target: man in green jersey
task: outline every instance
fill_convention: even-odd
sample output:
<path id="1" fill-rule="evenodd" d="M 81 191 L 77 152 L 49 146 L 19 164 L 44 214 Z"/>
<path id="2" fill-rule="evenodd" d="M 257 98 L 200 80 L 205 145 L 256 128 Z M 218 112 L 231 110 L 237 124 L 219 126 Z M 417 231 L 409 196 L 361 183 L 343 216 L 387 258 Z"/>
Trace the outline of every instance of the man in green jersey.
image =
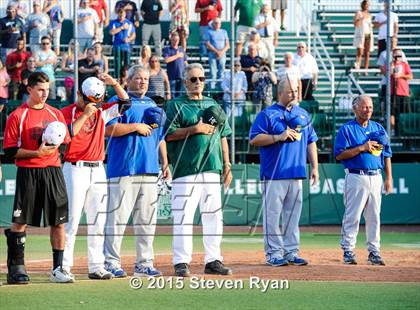
<path id="1" fill-rule="evenodd" d="M 168 155 L 169 160 L 173 167 L 172 195 L 171 200 L 173 219 L 173 261 L 176 276 L 186 277 L 190 275 L 189 266 L 192 259 L 192 239 L 194 214 L 198 204 L 200 208 L 203 230 L 203 240 L 205 252 L 205 273 L 210 274 L 229 275 L 233 271 L 223 265 L 220 247 L 222 238 L 223 228 L 221 194 L 221 179 L 226 191 L 232 179 L 229 157 L 229 150 L 226 136 L 231 135 L 231 129 L 223 112 L 214 114 L 209 117 L 209 110 L 217 110 L 218 106 L 214 100 L 202 95 L 205 79 L 204 70 L 201 64 L 195 63 L 187 66 L 184 74 L 184 78 L 187 94 L 179 97 L 168 103 L 166 108 L 167 120 L 167 131 L 166 136 Z"/>
<path id="2" fill-rule="evenodd" d="M 237 41 L 236 48 L 236 57 L 239 57 L 241 55 L 243 46 L 245 41 L 249 39 L 249 33 L 253 30 L 255 30 L 255 19 L 263 6 L 264 2 L 263 0 L 237 0 L 235 7 L 235 17 L 238 10 L 239 12 L 239 21 L 237 24 L 237 30 L 236 37 Z"/>

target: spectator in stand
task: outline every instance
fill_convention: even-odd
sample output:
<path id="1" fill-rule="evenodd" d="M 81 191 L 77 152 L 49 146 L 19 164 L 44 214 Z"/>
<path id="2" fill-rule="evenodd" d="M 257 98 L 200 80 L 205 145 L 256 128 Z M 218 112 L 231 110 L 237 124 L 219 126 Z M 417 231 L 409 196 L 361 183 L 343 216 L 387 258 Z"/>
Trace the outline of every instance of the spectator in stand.
<path id="1" fill-rule="evenodd" d="M 126 18 L 127 11 L 123 8 L 118 8 L 118 18 L 110 22 L 109 29 L 110 33 L 113 37 L 113 48 L 115 72 L 119 73 L 122 67 L 130 65 L 131 47 L 131 43 L 136 39 L 136 33 L 134 25 L 130 20 Z"/>
<path id="2" fill-rule="evenodd" d="M 90 0 L 81 0 L 79 5 L 79 9 L 77 11 L 77 19 L 78 27 L 79 43 L 80 49 L 84 52 L 86 48 L 91 47 L 96 37 L 98 29 L 99 22 L 99 18 L 95 10 L 89 7 Z"/>
<path id="3" fill-rule="evenodd" d="M 253 95 L 253 103 L 256 107 L 256 111 L 258 112 L 267 107 L 272 105 L 273 99 L 273 85 L 277 85 L 277 78 L 275 73 L 271 71 L 270 63 L 263 61 L 260 66 L 259 70 L 253 73 L 252 77 L 252 81 L 254 90 Z"/>
<path id="4" fill-rule="evenodd" d="M 248 47 L 248 54 L 246 55 L 242 55 L 240 58 L 240 62 L 242 67 L 242 71 L 244 71 L 246 75 L 247 79 L 248 87 L 247 97 L 248 99 L 252 99 L 253 86 L 252 81 L 252 74 L 258 70 L 263 59 L 257 55 L 257 47 L 251 43 Z"/>
<path id="5" fill-rule="evenodd" d="M 142 45 L 148 45 L 151 37 L 153 40 L 155 48 L 154 52 L 160 56 L 161 54 L 161 31 L 160 18 L 163 13 L 163 8 L 161 0 L 143 0 L 141 7 L 141 15 L 144 21 L 142 31 Z"/>
<path id="6" fill-rule="evenodd" d="M 26 69 L 26 63 L 27 59 L 32 55 L 28 51 L 27 53 L 25 47 L 26 47 L 24 39 L 21 37 L 17 39 L 17 47 L 15 51 L 7 55 L 6 62 L 6 67 L 11 80 L 9 87 L 9 98 L 13 100 L 17 100 L 17 95 L 21 81 L 21 75 L 22 71 Z"/>
<path id="7" fill-rule="evenodd" d="M 60 54 L 60 44 L 62 24 L 64 20 L 64 15 L 60 3 L 56 0 L 46 0 L 44 3 L 43 12 L 49 16 L 50 20 L 52 34 L 52 38 L 54 50 L 57 56 L 61 55 Z"/>
<path id="8" fill-rule="evenodd" d="M 286 29 L 284 25 L 285 13 L 285 12 L 287 8 L 287 0 L 271 0 L 272 15 L 274 19 L 275 17 L 276 19 L 276 11 L 279 10 L 280 10 L 280 18 L 281 24 L 280 29 L 283 31 L 287 30 Z"/>
<path id="9" fill-rule="evenodd" d="M 384 114 L 385 110 L 385 106 L 386 84 L 386 50 L 385 50 L 381 52 L 377 61 L 377 64 L 380 70 L 381 74 L 381 80 L 380 82 L 381 88 L 380 92 L 382 100 L 381 103 L 381 107 L 382 117 Z M 395 37 L 391 42 L 391 47 L 392 51 L 396 50 L 397 48 L 397 40 Z M 405 54 L 401 49 L 400 52 L 402 56 L 401 61 L 407 63 L 408 65 L 408 61 Z M 392 57 L 390 57 L 390 64 L 392 61 Z"/>
<path id="10" fill-rule="evenodd" d="M 97 30 L 97 34 L 96 39 L 101 42 L 103 42 L 104 36 L 104 27 L 108 27 L 110 20 L 110 16 L 108 7 L 107 2 L 106 0 L 91 0 L 90 3 L 90 8 L 94 9 L 96 12 L 99 18 L 99 22 Z"/>
<path id="11" fill-rule="evenodd" d="M 270 15 L 270 7 L 268 4 L 264 4 L 261 10 L 261 13 L 256 17 L 255 22 L 255 27 L 258 31 L 261 37 L 262 41 L 266 46 L 268 51 L 268 61 L 273 69 L 274 68 L 275 62 L 275 50 L 278 45 L 278 35 L 280 28 L 275 18 Z"/>
<path id="12" fill-rule="evenodd" d="M 9 97 L 8 86 L 9 86 L 10 78 L 7 72 L 6 65 L 5 67 L 0 59 L 0 113 L 1 113 L 6 105 L 7 105 Z"/>
<path id="13" fill-rule="evenodd" d="M 388 36 L 387 29 L 387 20 L 388 16 L 387 15 L 388 4 L 385 0 L 384 5 L 384 11 L 380 12 L 375 16 L 373 24 L 375 28 L 379 28 L 378 33 L 378 58 L 382 51 L 386 50 L 386 40 Z M 398 25 L 398 17 L 396 13 L 390 11 L 390 35 L 391 39 L 397 39 L 398 35 L 399 26 Z"/>
<path id="14" fill-rule="evenodd" d="M 269 52 L 267 48 L 267 45 L 261 41 L 261 37 L 257 30 L 252 30 L 249 35 L 249 39 L 245 44 L 243 50 L 248 51 L 248 47 L 250 44 L 254 44 L 257 48 L 257 55 L 262 58 L 268 59 Z"/>
<path id="15" fill-rule="evenodd" d="M 108 62 L 108 58 L 103 54 L 103 48 L 102 43 L 98 41 L 99 42 L 95 42 L 92 47 L 93 47 L 95 53 L 94 54 L 94 60 L 95 64 L 99 66 L 100 69 L 99 70 L 100 73 L 108 74 L 109 68 Z"/>
<path id="16" fill-rule="evenodd" d="M 28 0 L 10 0 L 9 3 L 10 4 L 15 5 L 17 10 L 17 15 L 23 20 L 25 20 L 28 16 L 29 11 L 28 8 Z"/>
<path id="17" fill-rule="evenodd" d="M 207 56 L 207 49 L 206 47 L 207 35 L 209 27 L 209 23 L 217 17 L 220 17 L 223 9 L 222 5 L 220 0 L 197 0 L 195 7 L 195 12 L 200 14 L 200 23 L 199 21 L 200 29 L 200 56 Z"/>
<path id="18" fill-rule="evenodd" d="M 413 79 L 413 74 L 411 69 L 408 63 L 402 60 L 403 54 L 401 49 L 395 48 L 392 53 L 393 58 L 390 69 L 391 71 L 391 119 L 390 119 L 392 131 L 392 135 L 399 135 L 399 117 L 400 113 L 411 113 L 410 100 L 409 102 L 410 96 L 409 83 L 408 81 Z M 386 72 L 386 63 L 384 69 L 384 75 Z"/>
<path id="19" fill-rule="evenodd" d="M 126 13 L 126 18 L 131 22 L 132 22 L 135 27 L 138 28 L 140 24 L 140 19 L 136 3 L 134 1 L 128 0 L 119 0 L 115 5 L 115 12 L 118 14 L 119 9 L 124 9 Z"/>
<path id="20" fill-rule="evenodd" d="M 215 18 L 211 23 L 209 27 L 208 34 L 208 38 L 206 44 L 207 49 L 209 50 L 208 55 L 209 56 L 210 74 L 212 80 L 211 84 L 211 88 L 215 88 L 216 84 L 216 79 L 221 81 L 225 69 L 226 59 L 226 52 L 230 49 L 229 38 L 226 30 L 220 28 L 222 23 L 220 18 Z"/>
<path id="21" fill-rule="evenodd" d="M 63 72 L 70 73 L 74 73 L 75 55 L 75 42 L 73 38 L 69 42 L 67 52 L 63 54 L 61 64 L 61 69 Z M 79 50 L 78 55 L 78 59 L 82 58 L 83 56 L 81 52 Z"/>
<path id="22" fill-rule="evenodd" d="M 171 16 L 170 31 L 169 29 L 170 34 L 176 32 L 179 34 L 181 45 L 186 52 L 187 48 L 187 40 L 189 33 L 189 24 L 188 5 L 187 0 L 170 0 L 170 4 L 169 9 Z"/>
<path id="23" fill-rule="evenodd" d="M 369 67 L 369 62 L 370 52 L 373 51 L 373 38 L 372 21 L 372 17 L 369 13 L 369 1 L 365 0 L 361 4 L 361 10 L 356 13 L 353 19 L 355 30 L 353 42 L 353 46 L 357 48 L 357 53 L 355 65 L 355 69 L 358 70 L 360 69 L 362 55 L 364 55 L 365 61 L 365 73 L 367 76 L 367 71 Z"/>
<path id="24" fill-rule="evenodd" d="M 235 60 L 234 64 L 233 87 L 233 100 L 232 102 L 231 74 L 230 70 L 226 71 L 221 85 L 223 92 L 224 110 L 229 118 L 231 114 L 231 107 L 233 101 L 235 106 L 234 112 L 234 116 L 241 116 L 243 112 L 243 106 L 246 99 L 246 95 L 248 87 L 247 79 L 245 73 L 241 69 L 241 64 L 239 60 Z"/>
<path id="25" fill-rule="evenodd" d="M 26 69 L 22 71 L 21 76 L 21 82 L 19 86 L 17 97 L 18 100 L 22 100 L 22 102 L 26 102 L 28 100 L 29 96 L 29 92 L 27 91 L 28 79 L 30 75 L 36 71 L 36 65 L 35 58 L 31 56 L 26 61 Z"/>
<path id="26" fill-rule="evenodd" d="M 171 33 L 170 42 L 170 46 L 165 47 L 163 50 L 163 54 L 164 60 L 167 65 L 167 72 L 170 83 L 171 94 L 173 98 L 178 97 L 181 93 L 182 83 L 183 83 L 182 79 L 185 67 L 187 63 L 187 58 L 185 52 L 181 46 L 179 46 L 179 42 L 180 38 L 177 32 Z"/>
<path id="27" fill-rule="evenodd" d="M 0 19 L 0 42 L 1 46 L 0 55 L 0 59 L 5 64 L 7 55 L 14 50 L 17 46 L 17 38 L 22 37 L 26 42 L 26 35 L 24 31 L 24 21 L 17 16 L 16 4 L 8 4 L 6 12 L 6 16 Z"/>
<path id="28" fill-rule="evenodd" d="M 33 13 L 30 14 L 26 20 L 25 31 L 29 33 L 29 42 L 30 48 L 32 53 L 35 53 L 41 49 L 40 44 L 41 38 L 45 36 L 49 36 L 52 32 L 51 28 L 50 19 L 48 15 L 42 12 L 41 4 L 40 0 L 35 0 L 33 3 Z"/>
<path id="29" fill-rule="evenodd" d="M 239 20 L 237 24 L 237 29 L 236 38 L 237 38 L 235 55 L 238 57 L 242 54 L 243 44 L 249 39 L 248 37 L 250 32 L 255 29 L 255 19 L 259 13 L 264 4 L 263 0 L 237 0 L 235 7 L 235 16 L 239 10 Z"/>
<path id="30" fill-rule="evenodd" d="M 43 72 L 48 75 L 50 88 L 49 89 L 49 94 L 48 99 L 55 100 L 56 98 L 56 94 L 55 71 L 55 67 L 57 63 L 57 56 L 51 48 L 51 40 L 49 36 L 45 36 L 41 38 L 41 49 L 34 54 L 35 62 L 36 60 L 37 71 Z"/>
<path id="31" fill-rule="evenodd" d="M 149 79 L 149 83 L 148 90 L 146 96 L 152 99 L 158 106 L 162 106 L 166 100 L 171 100 L 171 92 L 169 79 L 167 74 L 165 70 L 161 68 L 158 55 L 152 55 L 150 59 Z"/>
<path id="32" fill-rule="evenodd" d="M 149 68 L 150 64 L 150 59 L 152 55 L 152 53 L 151 49 L 149 45 L 143 45 L 140 52 L 140 58 L 139 58 L 137 63 L 147 69 Z"/>
<path id="33" fill-rule="evenodd" d="M 294 56 L 293 61 L 293 65 L 297 66 L 299 70 L 301 76 L 302 96 L 302 100 L 307 100 L 309 101 L 314 100 L 313 92 L 316 88 L 318 79 L 318 74 L 319 70 L 315 58 L 311 54 L 307 53 L 306 48 L 306 42 L 300 41 L 297 45 L 297 52 Z"/>
<path id="34" fill-rule="evenodd" d="M 301 77 L 300 72 L 297 66 L 293 65 L 293 55 L 290 51 L 284 54 L 284 66 L 280 66 L 276 72 L 277 77 L 278 85 L 285 79 L 289 79 L 292 85 L 298 85 L 298 104 L 302 99 L 302 88 Z M 278 86 L 277 97 L 277 101 L 279 101 L 281 96 L 281 90 Z"/>
<path id="35" fill-rule="evenodd" d="M 100 67 L 97 63 L 96 65 L 94 58 L 95 52 L 93 48 L 88 48 L 86 52 L 86 58 L 78 60 L 78 68 L 79 72 L 78 79 L 78 86 L 82 85 L 83 81 L 89 77 L 98 77 L 100 73 Z"/>
<path id="36" fill-rule="evenodd" d="M 128 84 L 128 73 L 129 67 L 126 65 L 121 68 L 119 83 L 123 88 L 125 90 L 127 90 Z"/>

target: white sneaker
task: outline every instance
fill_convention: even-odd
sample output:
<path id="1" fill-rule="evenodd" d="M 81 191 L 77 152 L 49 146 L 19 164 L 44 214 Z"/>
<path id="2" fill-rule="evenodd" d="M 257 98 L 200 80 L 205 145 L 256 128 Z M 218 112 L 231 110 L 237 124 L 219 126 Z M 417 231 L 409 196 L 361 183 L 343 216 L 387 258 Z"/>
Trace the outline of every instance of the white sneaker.
<path id="1" fill-rule="evenodd" d="M 98 280 L 109 280 L 113 278 L 114 277 L 112 273 L 108 271 L 103 268 L 101 268 L 96 271 L 88 274 L 89 279 Z"/>
<path id="2" fill-rule="evenodd" d="M 70 272 L 63 268 L 59 266 L 51 272 L 50 276 L 50 280 L 51 282 L 60 283 L 74 283 L 75 281 L 74 275 Z"/>

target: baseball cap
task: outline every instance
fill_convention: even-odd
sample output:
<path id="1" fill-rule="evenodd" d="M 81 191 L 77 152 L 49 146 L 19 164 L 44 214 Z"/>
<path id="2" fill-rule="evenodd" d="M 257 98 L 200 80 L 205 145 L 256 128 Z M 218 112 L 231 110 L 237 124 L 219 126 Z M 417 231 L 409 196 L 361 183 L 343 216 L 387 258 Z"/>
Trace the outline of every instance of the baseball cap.
<path id="1" fill-rule="evenodd" d="M 90 77 L 83 81 L 82 86 L 82 94 L 90 101 L 96 103 L 102 101 L 105 94 L 105 85 L 102 81 L 95 77 Z"/>
<path id="2" fill-rule="evenodd" d="M 161 108 L 157 107 L 150 107 L 145 110 L 143 117 L 143 122 L 148 125 L 152 127 L 154 129 L 161 127 L 166 121 L 166 115 L 164 111 Z"/>
<path id="3" fill-rule="evenodd" d="M 41 6 L 41 1 L 39 0 L 34 0 L 33 3 L 33 5 L 37 5 Z"/>
<path id="4" fill-rule="evenodd" d="M 203 117 L 202 115 L 203 122 L 209 124 L 213 126 L 220 126 L 224 124 L 226 120 L 226 115 L 223 110 L 219 105 L 212 105 L 203 111 Z"/>
<path id="5" fill-rule="evenodd" d="M 48 145 L 58 145 L 62 144 L 65 138 L 66 134 L 66 127 L 64 123 L 58 121 L 54 121 L 54 122 L 49 123 L 45 129 L 42 135 L 42 141 L 46 143 Z"/>

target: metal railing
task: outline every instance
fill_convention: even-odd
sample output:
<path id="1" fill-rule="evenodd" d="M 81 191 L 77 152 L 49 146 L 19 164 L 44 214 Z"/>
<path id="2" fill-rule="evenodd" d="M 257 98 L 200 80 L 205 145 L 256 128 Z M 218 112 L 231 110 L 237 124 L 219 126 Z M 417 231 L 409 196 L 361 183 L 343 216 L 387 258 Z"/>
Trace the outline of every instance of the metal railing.
<path id="1" fill-rule="evenodd" d="M 315 7 L 317 11 L 346 11 L 354 11 L 360 10 L 360 1 L 350 0 L 314 0 L 315 4 Z M 408 10 L 419 10 L 419 0 L 395 0 L 391 6 L 391 10 L 399 11 Z M 383 3 L 379 3 L 378 1 L 370 1 L 369 8 L 372 11 L 383 10 Z"/>
<path id="2" fill-rule="evenodd" d="M 365 93 L 356 79 L 353 73 L 354 72 L 350 72 L 350 73 L 348 76 L 348 91 L 348 95 L 353 95 L 352 89 L 352 85 L 354 85 L 359 93 L 359 94 L 363 94 Z"/>
<path id="3" fill-rule="evenodd" d="M 331 83 L 331 98 L 335 98 L 335 67 L 333 62 L 324 44 L 322 38 L 318 35 L 320 34 L 315 33 L 313 36 L 313 44 L 314 56 L 315 54 L 317 60 L 321 65 L 325 72 L 328 78 Z M 326 58 L 327 62 L 323 60 Z M 321 54 L 322 51 L 322 56 Z"/>

